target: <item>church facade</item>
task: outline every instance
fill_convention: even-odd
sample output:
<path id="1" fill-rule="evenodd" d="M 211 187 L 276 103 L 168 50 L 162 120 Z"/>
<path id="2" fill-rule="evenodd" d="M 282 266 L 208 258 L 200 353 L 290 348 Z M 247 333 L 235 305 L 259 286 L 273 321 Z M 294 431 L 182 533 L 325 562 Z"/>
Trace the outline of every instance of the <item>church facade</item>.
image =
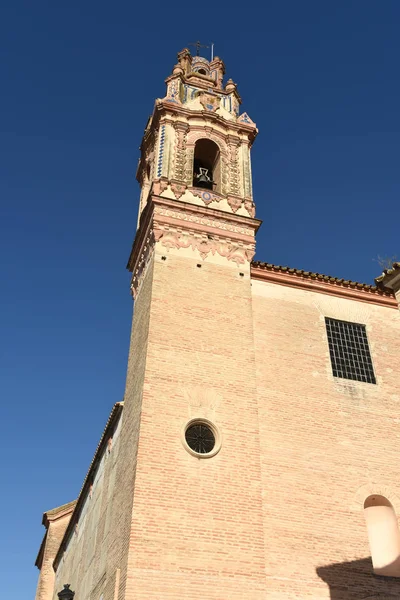
<path id="1" fill-rule="evenodd" d="M 262 262 L 254 262 L 255 236 L 261 224 L 256 218 L 252 187 L 250 150 L 257 133 L 255 122 L 240 110 L 241 98 L 231 78 L 224 84 L 225 64 L 218 58 L 209 61 L 184 49 L 167 81 L 166 97 L 157 100 L 143 137 L 137 176 L 141 189 L 137 230 L 129 260 L 134 309 L 124 401 L 113 407 L 77 500 L 43 514 L 46 531 L 36 562 L 40 572 L 35 600 L 187 600 L 249 600 L 398 598 L 400 594 L 400 536 L 397 521 L 400 510 L 399 457 L 400 263 L 385 271 L 373 286 Z"/>

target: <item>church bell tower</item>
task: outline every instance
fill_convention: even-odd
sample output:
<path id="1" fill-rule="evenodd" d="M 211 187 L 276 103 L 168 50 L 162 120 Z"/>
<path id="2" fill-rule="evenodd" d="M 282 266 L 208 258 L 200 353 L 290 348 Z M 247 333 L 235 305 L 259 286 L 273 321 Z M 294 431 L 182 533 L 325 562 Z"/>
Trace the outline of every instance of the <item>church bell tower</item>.
<path id="1" fill-rule="evenodd" d="M 246 112 L 240 112 L 241 100 L 235 83 L 230 79 L 224 84 L 225 63 L 216 57 L 211 62 L 184 49 L 167 81 L 166 97 L 157 100 L 143 137 L 137 175 L 141 187 L 138 226 L 127 268 L 132 272 L 131 287 L 135 305 L 121 435 L 127 476 L 119 483 L 133 499 L 127 585 L 132 587 L 132 597 L 149 599 L 202 597 L 239 599 L 263 597 L 264 563 L 256 381 L 251 300 L 250 264 L 255 251 L 255 234 L 261 222 L 255 219 L 249 152 L 258 130 Z"/>
<path id="2" fill-rule="evenodd" d="M 141 187 L 137 236 L 128 266 L 132 273 L 132 291 L 135 298 L 139 292 L 144 263 L 155 246 L 164 252 L 173 248 L 191 248 L 193 258 L 197 257 L 202 262 L 213 255 L 246 268 L 254 253 L 254 234 L 259 222 L 254 221 L 255 211 L 252 193 L 250 149 L 257 134 L 256 126 L 246 113 L 240 113 L 241 100 L 235 83 L 230 78 L 224 86 L 223 80 L 225 69 L 224 63 L 217 57 L 210 62 L 201 56 L 192 56 L 185 48 L 178 56 L 178 61 L 167 81 L 166 97 L 156 100 L 154 111 L 147 124 L 141 146 L 141 156 L 137 171 L 137 178 Z M 144 248 L 141 242 L 144 231 L 151 221 L 151 225 Z M 198 227 L 202 219 L 208 220 L 204 227 Z"/>
<path id="3" fill-rule="evenodd" d="M 391 368 L 400 357 L 398 298 L 400 262 L 385 271 L 374 286 L 296 269 L 252 261 L 258 227 L 252 192 L 250 150 L 257 133 L 256 125 L 240 108 L 241 100 L 233 80 L 224 83 L 225 64 L 218 58 L 209 61 L 184 49 L 167 81 L 166 97 L 157 100 L 143 137 L 137 175 L 141 190 L 137 226 L 129 262 L 134 309 L 124 400 L 114 405 L 77 500 L 44 513 L 46 531 L 36 562 L 41 571 L 36 600 L 162 600 L 250 600 L 399 598 L 400 556 L 398 469 L 398 370 Z"/>

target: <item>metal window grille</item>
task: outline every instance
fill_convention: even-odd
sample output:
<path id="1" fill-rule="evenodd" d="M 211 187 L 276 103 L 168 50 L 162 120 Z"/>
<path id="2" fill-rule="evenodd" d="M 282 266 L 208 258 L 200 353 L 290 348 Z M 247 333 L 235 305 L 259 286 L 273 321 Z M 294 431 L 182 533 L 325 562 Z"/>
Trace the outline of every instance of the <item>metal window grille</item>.
<path id="1" fill-rule="evenodd" d="M 329 347 L 332 369 L 334 377 L 342 378 L 376 384 L 376 381 L 366 331 L 365 325 L 327 318 L 325 318 Z"/>
<path id="2" fill-rule="evenodd" d="M 196 423 L 188 427 L 185 434 L 186 441 L 190 448 L 196 452 L 201 454 L 205 454 L 211 452 L 215 445 L 215 437 L 210 427 L 203 423 Z"/>

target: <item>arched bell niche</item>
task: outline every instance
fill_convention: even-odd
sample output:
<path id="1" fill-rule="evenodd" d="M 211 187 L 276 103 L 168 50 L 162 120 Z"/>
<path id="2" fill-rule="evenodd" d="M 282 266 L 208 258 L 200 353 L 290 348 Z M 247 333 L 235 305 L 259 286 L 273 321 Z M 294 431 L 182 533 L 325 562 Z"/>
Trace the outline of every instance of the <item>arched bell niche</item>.
<path id="1" fill-rule="evenodd" d="M 221 188 L 221 160 L 219 147 L 216 143 L 209 139 L 201 138 L 195 144 L 193 166 L 193 186 L 215 191 L 220 192 Z"/>

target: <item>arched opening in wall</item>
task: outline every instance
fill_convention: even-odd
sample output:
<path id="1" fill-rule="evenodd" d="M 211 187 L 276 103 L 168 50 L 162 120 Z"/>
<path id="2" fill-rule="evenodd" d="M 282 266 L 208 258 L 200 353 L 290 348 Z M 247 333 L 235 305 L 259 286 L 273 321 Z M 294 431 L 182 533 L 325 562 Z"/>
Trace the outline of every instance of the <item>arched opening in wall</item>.
<path id="1" fill-rule="evenodd" d="M 204 69 L 199 69 L 198 72 L 199 73 L 203 75 L 207 75 L 206 70 Z"/>
<path id="2" fill-rule="evenodd" d="M 196 142 L 195 147 L 193 169 L 193 186 L 220 192 L 221 168 L 220 151 L 218 145 L 211 140 L 202 138 Z"/>
<path id="3" fill-rule="evenodd" d="M 392 505 L 388 499 L 381 495 L 371 495 L 365 500 L 364 509 L 371 555 L 374 570 L 375 574 L 386 576 L 400 577 L 400 534 L 396 514 Z"/>

